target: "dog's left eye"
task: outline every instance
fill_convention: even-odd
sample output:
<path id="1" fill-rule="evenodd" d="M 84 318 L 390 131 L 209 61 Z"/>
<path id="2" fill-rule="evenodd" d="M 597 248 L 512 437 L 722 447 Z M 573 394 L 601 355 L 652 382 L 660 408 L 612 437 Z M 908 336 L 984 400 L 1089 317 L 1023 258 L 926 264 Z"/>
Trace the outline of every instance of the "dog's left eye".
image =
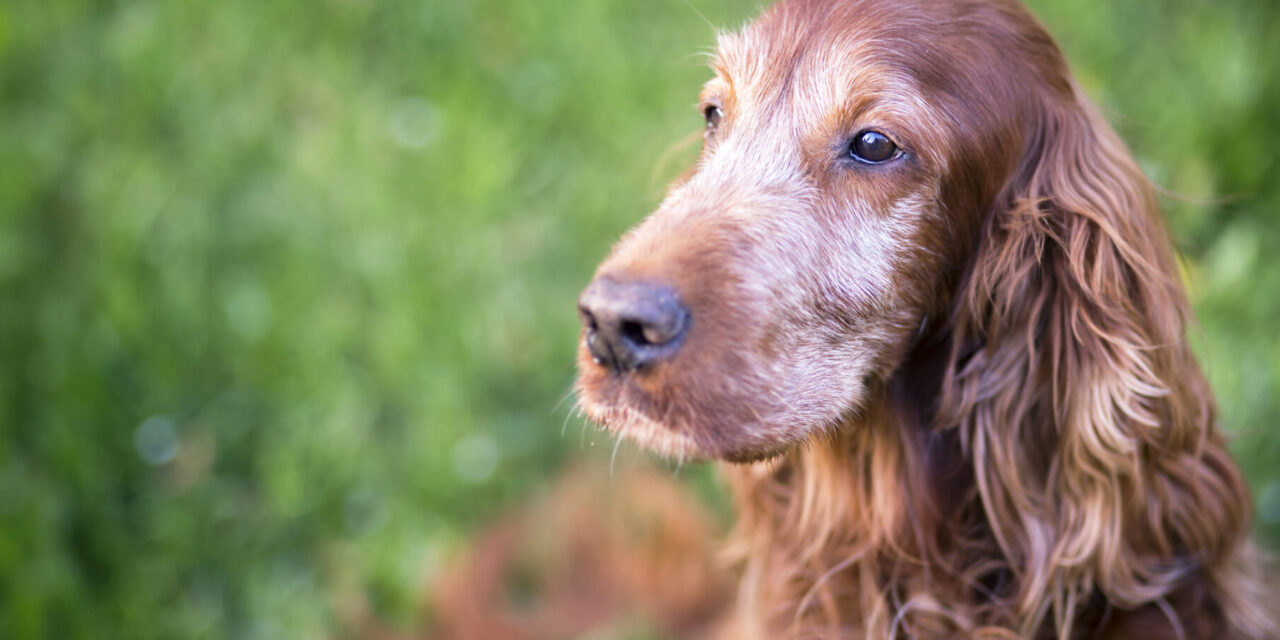
<path id="1" fill-rule="evenodd" d="M 848 151 L 849 155 L 855 159 L 864 163 L 877 164 L 885 162 L 898 156 L 900 152 L 897 146 L 886 135 L 874 130 L 866 130 L 857 134 L 850 144 Z"/>

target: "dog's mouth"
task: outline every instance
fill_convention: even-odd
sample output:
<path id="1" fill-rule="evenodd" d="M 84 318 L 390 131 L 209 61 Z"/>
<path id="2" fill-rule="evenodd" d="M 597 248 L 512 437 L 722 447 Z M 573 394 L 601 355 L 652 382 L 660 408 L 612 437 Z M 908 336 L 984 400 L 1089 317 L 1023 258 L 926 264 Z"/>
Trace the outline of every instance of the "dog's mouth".
<path id="1" fill-rule="evenodd" d="M 689 434 L 649 417 L 637 409 L 627 405 L 593 401 L 580 394 L 579 407 L 590 420 L 618 437 L 623 437 L 666 458 L 682 462 L 702 461 L 716 456 L 707 451 Z"/>
<path id="2" fill-rule="evenodd" d="M 660 371 L 654 371 L 654 366 L 619 368 L 618 363 L 603 359 L 591 347 L 592 332 L 588 329 L 583 334 L 579 351 L 579 373 L 576 385 L 579 408 L 589 420 L 619 437 L 624 437 L 641 446 L 670 459 L 688 461 L 706 459 L 714 455 L 695 435 L 700 431 L 687 424 L 673 397 L 673 390 L 667 388 Z"/>
<path id="3" fill-rule="evenodd" d="M 753 376 L 745 362 L 737 362 L 726 371 L 721 366 L 702 370 L 696 366 L 696 359 L 633 370 L 619 370 L 597 360 L 587 346 L 584 332 L 578 356 L 579 373 L 576 385 L 579 408 L 587 418 L 607 431 L 670 459 L 683 462 L 716 459 L 738 462 L 748 462 L 776 456 L 795 443 L 793 438 L 778 433 L 773 419 L 779 414 L 779 408 L 767 401 L 763 392 L 754 392 Z"/>

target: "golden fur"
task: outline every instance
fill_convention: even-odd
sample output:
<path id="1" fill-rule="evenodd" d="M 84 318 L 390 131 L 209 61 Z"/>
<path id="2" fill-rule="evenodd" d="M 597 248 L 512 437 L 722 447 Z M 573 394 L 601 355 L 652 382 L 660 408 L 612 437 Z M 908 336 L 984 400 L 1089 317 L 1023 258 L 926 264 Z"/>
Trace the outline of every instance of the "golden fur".
<path id="1" fill-rule="evenodd" d="M 723 35 L 701 106 L 723 114 L 709 131 L 697 170 L 675 187 L 657 211 L 624 238 L 597 272 L 600 277 L 664 283 L 679 292 L 693 319 L 678 354 L 637 371 L 621 374 L 593 362 L 584 345 L 580 353 L 579 401 L 586 414 L 613 430 L 674 458 L 723 458 L 739 519 L 729 547 L 742 571 L 731 637 L 931 638 L 1280 637 L 1263 560 L 1248 538 L 1251 499 L 1216 425 L 1212 396 L 1184 338 L 1190 313 L 1151 188 L 1119 139 L 1077 87 L 1052 39 L 1026 10 L 1007 0 L 784 0 L 739 33 Z M 865 167 L 841 155 L 852 136 L 868 129 L 886 132 L 904 153 L 897 161 Z"/>

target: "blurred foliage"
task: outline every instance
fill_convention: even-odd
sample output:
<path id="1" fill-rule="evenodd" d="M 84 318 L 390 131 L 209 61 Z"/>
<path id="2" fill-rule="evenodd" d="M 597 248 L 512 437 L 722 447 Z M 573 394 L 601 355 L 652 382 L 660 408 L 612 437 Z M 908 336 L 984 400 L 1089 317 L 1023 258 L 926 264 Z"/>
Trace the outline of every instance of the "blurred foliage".
<path id="1" fill-rule="evenodd" d="M 689 152 L 662 161 L 671 145 L 700 127 L 694 103 L 712 30 L 684 0 L 552 2 L 530 0 L 119 2 L 100 0 L 10 0 L 0 5 L 0 636 L 20 638 L 312 638 L 337 632 L 342 612 L 364 607 L 397 625 L 419 626 L 421 593 L 442 556 L 485 519 L 544 483 L 568 454 L 612 442 L 567 417 L 576 321 L 572 302 L 613 239 L 652 207 Z M 1032 4 L 1061 41 L 1079 75 L 1162 187 L 1201 325 L 1195 337 L 1259 501 L 1261 530 L 1280 540 L 1280 262 L 1272 252 L 1280 243 L 1280 7 L 1264 2 L 1037 0 Z M 735 27 L 755 11 L 756 3 L 690 0 L 713 24 Z"/>

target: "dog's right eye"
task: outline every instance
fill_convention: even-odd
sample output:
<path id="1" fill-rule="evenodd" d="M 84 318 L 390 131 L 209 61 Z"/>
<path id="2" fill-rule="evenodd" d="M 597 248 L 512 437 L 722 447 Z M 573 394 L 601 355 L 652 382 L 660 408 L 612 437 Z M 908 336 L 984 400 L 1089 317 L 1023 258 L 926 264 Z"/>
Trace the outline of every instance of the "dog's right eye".
<path id="1" fill-rule="evenodd" d="M 871 130 L 866 130 L 859 133 L 850 144 L 849 149 L 850 156 L 861 162 L 869 164 L 879 164 L 900 156 L 900 150 L 888 137 L 879 131 Z"/>
<path id="2" fill-rule="evenodd" d="M 724 115 L 721 107 L 714 105 L 708 105 L 703 109 L 703 113 L 706 123 L 706 128 L 708 132 L 715 130 L 719 125 Z"/>

